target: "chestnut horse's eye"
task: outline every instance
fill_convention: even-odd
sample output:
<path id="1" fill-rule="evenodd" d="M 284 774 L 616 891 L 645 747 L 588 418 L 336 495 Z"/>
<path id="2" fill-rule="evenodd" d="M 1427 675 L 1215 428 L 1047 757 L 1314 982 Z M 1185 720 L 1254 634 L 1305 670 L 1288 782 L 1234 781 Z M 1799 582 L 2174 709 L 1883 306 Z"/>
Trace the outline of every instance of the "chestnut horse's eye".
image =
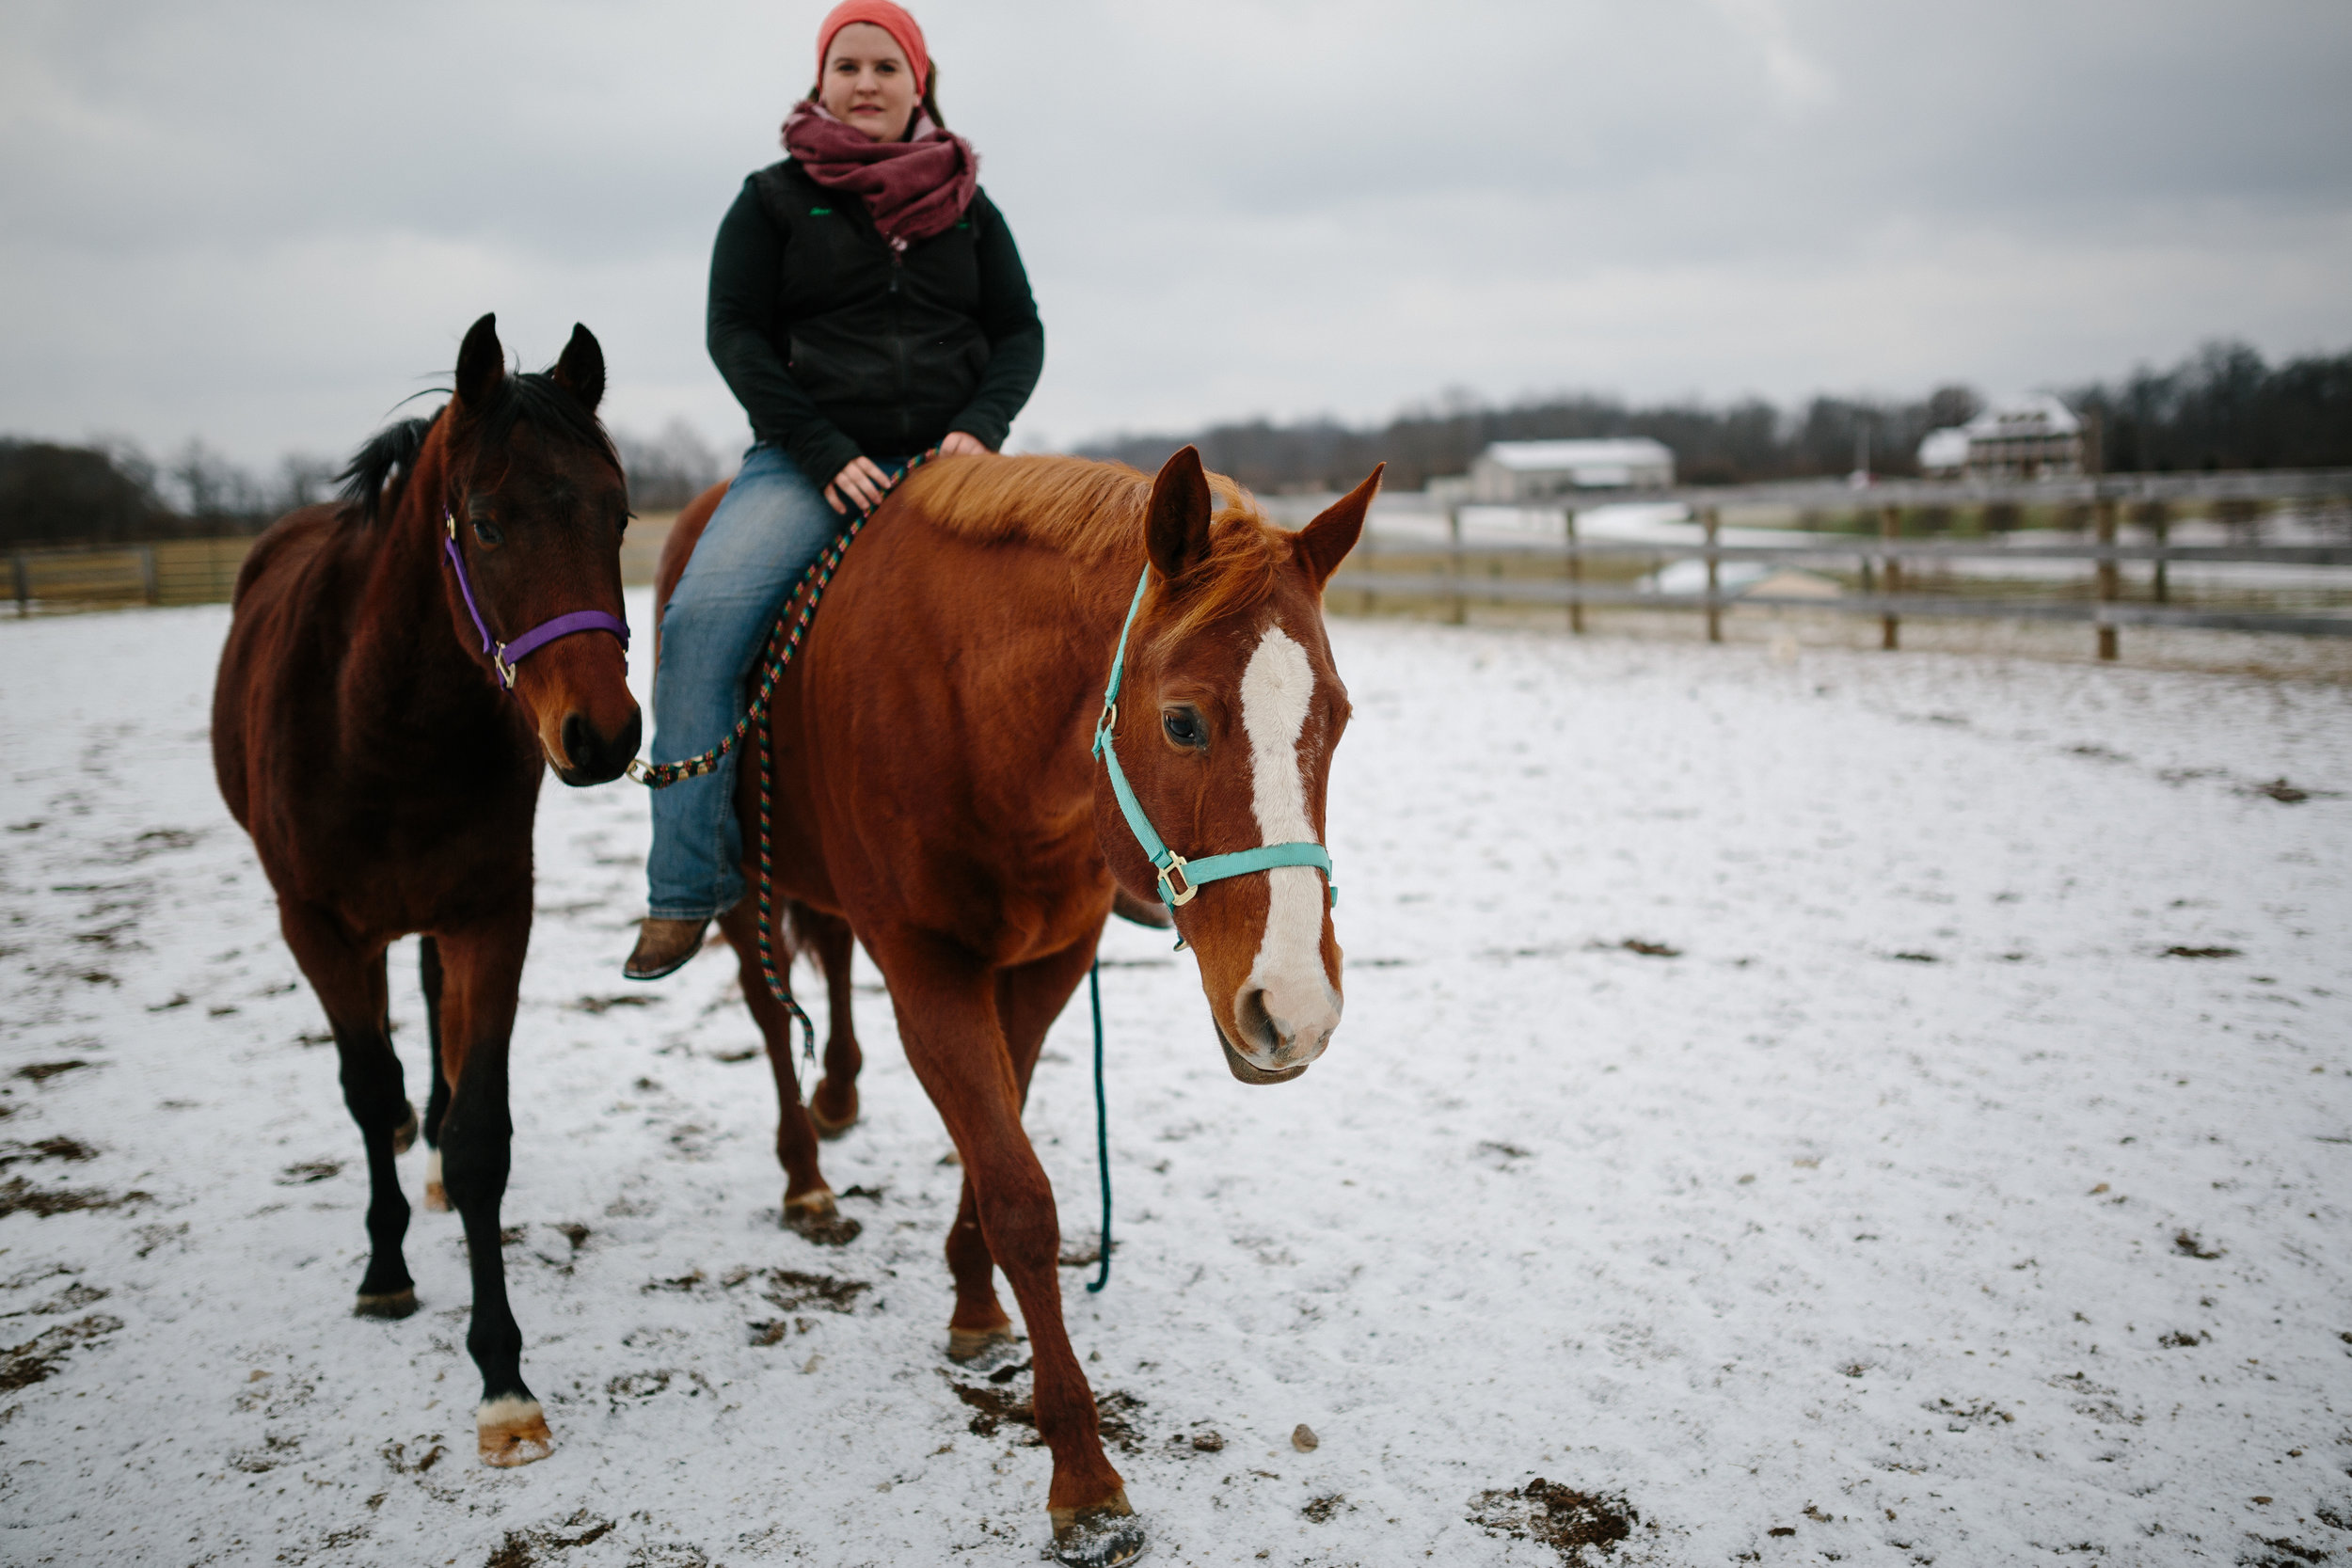
<path id="1" fill-rule="evenodd" d="M 492 522 L 485 518 L 474 518 L 472 524 L 476 536 L 484 545 L 494 546 L 502 543 L 504 539 L 503 532 Z"/>
<path id="2" fill-rule="evenodd" d="M 1208 743 L 1205 727 L 1198 712 L 1190 707 L 1174 707 L 1163 711 L 1163 730 L 1173 744 L 1189 749 L 1204 749 Z"/>

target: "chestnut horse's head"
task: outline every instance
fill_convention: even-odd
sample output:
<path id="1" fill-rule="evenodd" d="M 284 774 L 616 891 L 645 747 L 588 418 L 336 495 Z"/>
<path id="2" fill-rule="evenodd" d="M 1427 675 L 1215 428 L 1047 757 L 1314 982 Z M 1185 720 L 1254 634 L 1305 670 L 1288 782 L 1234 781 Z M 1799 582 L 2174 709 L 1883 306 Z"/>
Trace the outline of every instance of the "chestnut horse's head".
<path id="1" fill-rule="evenodd" d="M 459 352 L 453 399 L 439 418 L 447 429 L 445 484 L 432 522 L 454 542 L 464 571 L 445 573 L 454 631 L 471 648 L 485 636 L 519 646 L 535 627 L 564 628 L 565 616 L 623 624 L 619 548 L 629 513 L 627 484 L 617 454 L 595 417 L 607 379 L 600 346 L 586 327 L 578 325 L 556 364 L 544 374 L 508 374 L 493 315 L 485 315 L 469 331 Z M 550 765 L 567 785 L 595 784 L 618 777 L 638 749 L 643 720 L 628 686 L 624 645 L 601 628 L 541 642 L 493 674 L 513 684 Z"/>
<path id="2" fill-rule="evenodd" d="M 1196 451 L 1188 446 L 1167 462 L 1153 483 L 1144 526 L 1151 567 L 1129 636 L 1112 736 L 1118 761 L 1143 812 L 1168 847 L 1188 861 L 1271 846 L 1322 844 L 1329 762 L 1351 711 L 1328 648 L 1322 613 L 1323 586 L 1359 538 L 1380 470 L 1295 534 L 1281 532 L 1244 505 L 1213 515 L 1216 497 Z M 1271 1084 L 1295 1078 L 1325 1051 L 1342 1015 L 1342 961 L 1323 871 L 1292 863 L 1208 881 L 1173 911 L 1178 930 L 1194 953 L 1230 1070 L 1244 1083 Z M 1097 771 L 1098 829 L 1115 876 L 1130 894 L 1159 900 L 1161 887 L 1102 769 Z"/>

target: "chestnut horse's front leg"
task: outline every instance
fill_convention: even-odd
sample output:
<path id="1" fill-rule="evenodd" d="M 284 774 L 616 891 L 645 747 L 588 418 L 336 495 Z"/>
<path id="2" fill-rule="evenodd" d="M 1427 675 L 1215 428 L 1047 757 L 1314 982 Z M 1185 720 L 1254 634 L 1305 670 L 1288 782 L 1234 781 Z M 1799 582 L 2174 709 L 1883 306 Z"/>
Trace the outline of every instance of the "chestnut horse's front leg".
<path id="1" fill-rule="evenodd" d="M 1021 1124 L 1021 1080 L 1002 1023 L 1003 976 L 950 943 L 918 931 L 868 933 L 890 987 L 908 1059 L 939 1110 L 962 1159 L 987 1252 L 1006 1275 L 1026 1322 L 1034 1366 L 1034 1406 L 1041 1435 L 1053 1454 L 1054 1471 L 1048 1500 L 1057 1560 L 1090 1567 L 1128 1561 L 1142 1549 L 1143 1532 L 1125 1497 L 1122 1480 L 1104 1452 L 1093 1395 L 1069 1342 L 1061 1313 L 1057 1216 L 1050 1185 Z"/>
<path id="2" fill-rule="evenodd" d="M 506 1299 L 500 1209 L 509 1174 L 512 1127 L 509 1112 L 508 1053 L 530 921 L 528 906 L 503 918 L 460 930 L 437 933 L 443 971 L 441 1069 L 452 1087 L 440 1132 L 444 1185 L 465 1228 L 473 1294 L 468 1346 L 485 1383 L 477 1421 L 481 1458 L 487 1465 L 511 1467 L 544 1458 L 553 1448 L 542 1409 L 520 1377 L 521 1336 Z"/>

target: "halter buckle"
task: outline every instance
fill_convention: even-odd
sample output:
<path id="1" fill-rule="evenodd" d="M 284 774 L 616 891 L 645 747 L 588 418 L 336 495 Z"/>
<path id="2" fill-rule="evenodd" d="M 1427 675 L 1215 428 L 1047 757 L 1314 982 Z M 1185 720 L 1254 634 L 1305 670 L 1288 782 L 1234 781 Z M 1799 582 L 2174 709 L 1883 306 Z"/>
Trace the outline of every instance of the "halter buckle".
<path id="1" fill-rule="evenodd" d="M 504 689 L 510 690 L 514 689 L 517 673 L 515 666 L 506 661 L 504 657 L 507 645 L 503 642 L 497 642 L 491 656 L 493 664 Z"/>
<path id="2" fill-rule="evenodd" d="M 626 765 L 624 770 L 625 775 L 633 780 L 642 783 L 649 783 L 651 776 L 650 768 L 644 759 L 632 756 Z"/>
<path id="3" fill-rule="evenodd" d="M 1157 879 L 1163 899 L 1172 907 L 1180 907 L 1189 902 L 1196 896 L 1198 889 L 1184 874 L 1186 860 L 1171 850 L 1169 854 L 1169 864 L 1159 871 Z M 1170 877 L 1180 879 L 1184 884 L 1181 892 L 1171 891 Z"/>

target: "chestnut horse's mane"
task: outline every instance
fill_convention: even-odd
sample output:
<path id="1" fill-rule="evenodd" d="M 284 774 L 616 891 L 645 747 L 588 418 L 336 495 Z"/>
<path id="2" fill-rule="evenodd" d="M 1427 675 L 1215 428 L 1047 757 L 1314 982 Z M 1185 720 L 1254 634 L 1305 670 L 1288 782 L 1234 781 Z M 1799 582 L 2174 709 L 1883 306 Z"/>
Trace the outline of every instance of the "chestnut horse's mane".
<path id="1" fill-rule="evenodd" d="M 1087 562 L 1142 557 L 1145 515 L 1153 483 L 1152 477 L 1123 464 L 1064 456 L 1037 455 L 961 460 L 930 465 L 911 474 L 900 491 L 938 527 L 972 540 L 1025 542 Z M 1268 521 L 1249 493 L 1227 476 L 1210 474 L 1215 511 L 1208 556 L 1177 584 L 1184 601 L 1176 620 L 1160 634 L 1173 640 L 1215 619 L 1248 609 L 1272 594 L 1279 567 L 1289 559 L 1286 535 Z"/>

